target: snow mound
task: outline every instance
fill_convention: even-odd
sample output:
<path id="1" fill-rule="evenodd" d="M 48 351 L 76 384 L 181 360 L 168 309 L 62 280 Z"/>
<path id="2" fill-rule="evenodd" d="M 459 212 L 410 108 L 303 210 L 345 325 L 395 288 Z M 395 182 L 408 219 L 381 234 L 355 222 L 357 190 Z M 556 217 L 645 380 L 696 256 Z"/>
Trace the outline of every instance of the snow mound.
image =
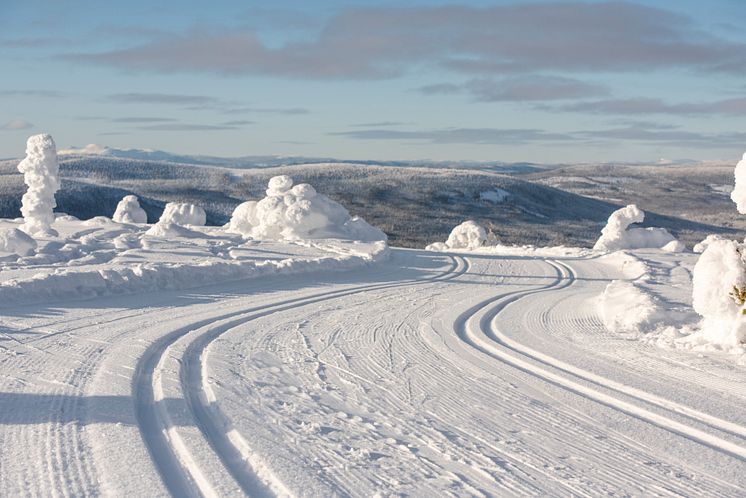
<path id="1" fill-rule="evenodd" d="M 736 203 L 738 212 L 742 214 L 746 214 L 746 153 L 744 153 L 743 158 L 737 163 L 734 174 L 735 178 L 735 187 L 731 194 L 731 199 Z"/>
<path id="2" fill-rule="evenodd" d="M 483 246 L 487 240 L 488 236 L 486 231 L 483 227 L 472 220 L 468 220 L 455 227 L 454 227 L 445 243 L 437 242 L 427 246 L 425 250 L 440 251 L 450 249 L 476 249 Z"/>
<path id="3" fill-rule="evenodd" d="M 599 298 L 598 307 L 601 318 L 606 328 L 613 333 L 636 334 L 640 332 L 650 332 L 662 320 L 662 309 L 655 298 L 633 283 L 619 280 L 609 283 Z"/>
<path id="4" fill-rule="evenodd" d="M 360 217 L 351 217 L 348 211 L 340 204 L 319 193 L 309 184 L 300 184 L 293 186 L 293 181 L 287 174 L 270 178 L 266 192 L 266 197 L 258 202 L 248 201 L 238 206 L 234 211 L 230 221 L 226 226 L 227 231 L 256 239 L 273 240 L 287 240 L 331 238 L 363 241 L 367 242 L 387 240 L 387 236 L 380 230 L 372 226 Z"/>
<path id="5" fill-rule="evenodd" d="M 711 343 L 723 346 L 734 346 L 746 341 L 746 307 L 744 306 L 746 298 L 746 260 L 744 256 L 746 245 L 730 240 L 711 240 L 697 262 L 693 270 L 693 279 L 692 302 L 694 310 L 702 317 L 701 328 L 701 336 Z"/>
<path id="6" fill-rule="evenodd" d="M 200 207 L 186 203 L 167 203 L 158 223 L 169 223 L 179 225 L 185 225 L 204 226 L 206 223 L 206 212 Z"/>
<path id="7" fill-rule="evenodd" d="M 481 201 L 489 202 L 495 204 L 502 203 L 510 197 L 510 193 L 504 190 L 495 188 L 497 189 L 481 192 L 479 197 Z"/>
<path id="8" fill-rule="evenodd" d="M 703 253 L 709 245 L 713 243 L 714 241 L 723 240 L 722 236 L 715 234 L 710 234 L 706 238 L 697 244 L 693 248 L 693 252 L 698 253 Z"/>
<path id="9" fill-rule="evenodd" d="M 118 204 L 112 218 L 114 222 L 123 223 L 128 223 L 143 224 L 147 223 L 147 213 L 139 206 L 138 198 L 134 195 L 127 195 Z"/>
<path id="10" fill-rule="evenodd" d="M 195 238 L 203 236 L 199 233 L 175 223 L 161 220 L 146 231 L 145 235 L 167 238 L 174 237 Z"/>
<path id="11" fill-rule="evenodd" d="M 673 253 L 677 253 L 686 252 L 687 249 L 684 243 L 678 240 L 673 240 L 661 247 L 661 250 L 666 252 Z"/>
<path id="12" fill-rule="evenodd" d="M 602 230 L 602 234 L 594 246 L 594 250 L 613 251 L 624 249 L 655 248 L 660 248 L 671 242 L 677 240 L 664 228 L 628 228 L 631 224 L 644 222 L 644 212 L 635 205 L 631 204 L 612 213 L 608 219 L 607 224 Z"/>
<path id="13" fill-rule="evenodd" d="M 47 134 L 30 136 L 27 141 L 26 156 L 18 165 L 18 169 L 24 176 L 24 181 L 28 187 L 27 192 L 23 195 L 21 211 L 24 218 L 24 223 L 20 229 L 31 235 L 56 235 L 51 226 L 55 220 L 53 210 L 56 206 L 55 195 L 60 185 L 56 146 L 52 136 Z"/>
<path id="14" fill-rule="evenodd" d="M 37 246 L 37 244 L 35 240 L 24 232 L 15 228 L 0 230 L 0 252 L 3 252 L 15 254 L 19 256 L 29 256 L 33 254 Z"/>

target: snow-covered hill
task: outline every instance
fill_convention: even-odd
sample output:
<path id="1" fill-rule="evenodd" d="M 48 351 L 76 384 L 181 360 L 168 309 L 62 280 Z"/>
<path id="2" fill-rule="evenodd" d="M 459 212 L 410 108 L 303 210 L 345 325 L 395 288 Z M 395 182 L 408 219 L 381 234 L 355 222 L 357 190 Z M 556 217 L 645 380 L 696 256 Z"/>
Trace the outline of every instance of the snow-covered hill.
<path id="1" fill-rule="evenodd" d="M 332 162 L 258 168 L 219 167 L 88 154 L 60 156 L 63 187 L 58 195 L 58 210 L 85 219 L 99 215 L 111 216 L 118 202 L 124 195 L 134 193 L 139 197 L 153 222 L 168 201 L 197 203 L 206 209 L 210 226 L 226 223 L 234 207 L 248 198 L 260 198 L 268 179 L 278 174 L 290 174 L 299 181 L 309 182 L 385 231 L 397 246 L 421 247 L 434 240 L 443 240 L 453 226 L 469 218 L 479 221 L 506 243 L 523 244 L 592 246 L 604 221 L 621 204 L 636 202 L 633 192 L 640 191 L 640 205 L 649 213 L 648 220 L 652 225 L 665 227 L 691 246 L 712 232 L 742 237 L 746 232 L 746 222 L 734 220 L 727 196 L 712 192 L 710 186 L 732 184 L 732 167 L 715 166 L 698 175 L 681 166 L 621 167 L 594 166 L 597 176 L 584 169 L 584 175 L 593 179 L 573 182 L 578 176 L 569 169 L 550 169 L 540 173 L 512 173 L 508 170 L 470 169 L 437 167 L 395 166 Z M 0 162 L 0 217 L 18 217 L 24 185 L 16 169 L 17 161 Z M 635 173 L 634 189 L 625 187 L 630 171 Z M 500 192 L 500 202 L 491 201 L 490 192 Z"/>

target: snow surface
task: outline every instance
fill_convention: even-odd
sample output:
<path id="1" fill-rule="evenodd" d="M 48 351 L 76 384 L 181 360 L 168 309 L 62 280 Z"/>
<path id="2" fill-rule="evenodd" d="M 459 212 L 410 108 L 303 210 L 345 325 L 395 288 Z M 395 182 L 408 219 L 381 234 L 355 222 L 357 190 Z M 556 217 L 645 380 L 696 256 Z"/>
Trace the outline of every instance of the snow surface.
<path id="1" fill-rule="evenodd" d="M 609 218 L 606 225 L 602 230 L 602 235 L 595 244 L 594 249 L 604 251 L 614 251 L 623 249 L 660 248 L 676 239 L 664 228 L 629 228 L 632 224 L 644 222 L 644 212 L 635 205 L 631 204 L 612 213 Z"/>
<path id="2" fill-rule="evenodd" d="M 387 236 L 380 230 L 370 225 L 362 218 L 352 217 L 342 205 L 319 193 L 309 184 L 293 185 L 293 180 L 287 175 L 274 176 L 269 180 L 265 198 L 258 201 L 248 201 L 241 204 L 235 209 L 230 221 L 226 227 L 228 231 L 260 240 L 286 240 L 335 238 L 370 242 L 387 240 Z"/>
<path id="3" fill-rule="evenodd" d="M 135 195 L 127 195 L 118 204 L 112 218 L 114 222 L 123 223 L 131 223 L 142 224 L 147 223 L 147 213 L 140 207 L 138 199 Z"/>
<path id="4" fill-rule="evenodd" d="M 585 250 L 535 248 L 510 255 L 483 248 L 447 254 L 393 248 L 388 259 L 356 258 L 352 254 L 374 254 L 374 244 L 315 239 L 300 243 L 246 240 L 217 228 L 191 227 L 201 238 L 161 238 L 144 235 L 144 226 L 57 220 L 58 237 L 41 238 L 36 256 L 2 263 L 3 304 L 11 296 L 16 305 L 0 307 L 0 494 L 7 496 L 71 495 L 150 496 L 399 496 L 628 495 L 739 496 L 745 486 L 746 430 L 744 366 L 719 350 L 661 347 L 666 338 L 651 331 L 636 341 L 607 329 L 595 298 L 612 283 L 621 296 L 606 293 L 614 304 L 632 286 L 666 308 L 679 309 L 678 294 L 691 293 L 691 270 L 697 255 L 656 250 L 617 252 L 603 257 Z M 39 271 L 53 279 L 29 292 L 11 282 L 30 282 Z M 118 274 L 118 284 L 99 294 L 94 279 Z M 139 264 L 147 278 L 134 288 L 123 282 L 136 277 Z M 89 300 L 68 302 L 70 291 L 88 296 Z M 3 219 L 3 230 L 20 223 Z M 58 284 L 67 294 L 50 292 Z M 229 271 L 215 271 L 232 261 Z"/>
<path id="5" fill-rule="evenodd" d="M 56 149 L 55 143 L 51 135 L 45 134 L 30 136 L 27 141 L 26 156 L 18 165 L 18 169 L 24 176 L 24 181 L 28 188 L 22 199 L 21 212 L 24 218 L 24 224 L 21 229 L 31 235 L 40 235 L 51 234 L 51 226 L 54 221 L 53 210 L 56 206 L 54 194 L 59 189 L 60 183 Z"/>
<path id="6" fill-rule="evenodd" d="M 489 202 L 495 204 L 501 203 L 505 201 L 509 196 L 510 198 L 510 193 L 502 189 L 497 188 L 489 191 L 485 191 L 480 193 L 480 200 Z"/>
<path id="7" fill-rule="evenodd" d="M 20 256 L 28 256 L 34 253 L 37 246 L 37 244 L 35 240 L 24 232 L 16 228 L 8 228 L 0 231 L 0 253 L 4 252 Z"/>

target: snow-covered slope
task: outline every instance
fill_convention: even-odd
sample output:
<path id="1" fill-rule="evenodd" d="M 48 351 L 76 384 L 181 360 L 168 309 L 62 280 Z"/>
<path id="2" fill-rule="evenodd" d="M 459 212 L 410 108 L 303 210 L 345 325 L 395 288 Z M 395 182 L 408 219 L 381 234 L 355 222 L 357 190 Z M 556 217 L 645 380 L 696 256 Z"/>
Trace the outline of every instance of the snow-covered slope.
<path id="1" fill-rule="evenodd" d="M 746 486 L 746 392 L 737 355 L 660 346 L 606 329 L 597 300 L 611 280 L 631 280 L 644 272 L 674 278 L 673 294 L 658 296 L 673 303 L 685 300 L 694 255 L 665 253 L 657 250 L 601 258 L 587 251 L 495 248 L 489 252 L 440 253 L 392 248 L 389 259 L 360 257 L 359 247 L 323 241 L 302 245 L 279 242 L 244 243 L 212 229 L 191 227 L 198 235 L 125 250 L 129 261 L 103 260 L 104 252 L 88 251 L 96 257 L 16 267 L 0 274 L 3 284 L 57 271 L 85 271 L 108 265 L 125 267 L 173 257 L 172 263 L 233 259 L 248 265 L 266 261 L 284 270 L 209 285 L 200 279 L 187 289 L 158 287 L 132 294 L 89 295 L 87 300 L 70 301 L 63 295 L 0 307 L 0 494 L 7 496 L 43 495 L 184 496 L 379 496 L 636 495 L 738 496 Z M 93 246 L 110 226 L 57 220 L 62 236 Z M 333 273 L 324 263 L 294 273 L 296 262 L 317 258 L 339 261 L 345 251 L 354 258 Z"/>

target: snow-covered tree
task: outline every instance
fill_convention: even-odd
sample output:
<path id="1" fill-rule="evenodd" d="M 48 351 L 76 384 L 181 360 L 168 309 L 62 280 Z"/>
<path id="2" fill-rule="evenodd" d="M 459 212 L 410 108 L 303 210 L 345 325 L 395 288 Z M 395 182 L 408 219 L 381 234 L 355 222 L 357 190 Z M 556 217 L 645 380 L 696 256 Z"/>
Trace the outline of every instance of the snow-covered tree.
<path id="1" fill-rule="evenodd" d="M 56 206 L 55 195 L 60 185 L 56 146 L 52 136 L 47 134 L 40 134 L 29 137 L 27 141 L 26 156 L 18 165 L 18 170 L 24 174 L 24 181 L 28 187 L 27 192 L 23 195 L 21 211 L 24 218 L 24 223 L 20 229 L 31 235 L 56 235 L 51 227 L 55 219 L 53 210 Z"/>

